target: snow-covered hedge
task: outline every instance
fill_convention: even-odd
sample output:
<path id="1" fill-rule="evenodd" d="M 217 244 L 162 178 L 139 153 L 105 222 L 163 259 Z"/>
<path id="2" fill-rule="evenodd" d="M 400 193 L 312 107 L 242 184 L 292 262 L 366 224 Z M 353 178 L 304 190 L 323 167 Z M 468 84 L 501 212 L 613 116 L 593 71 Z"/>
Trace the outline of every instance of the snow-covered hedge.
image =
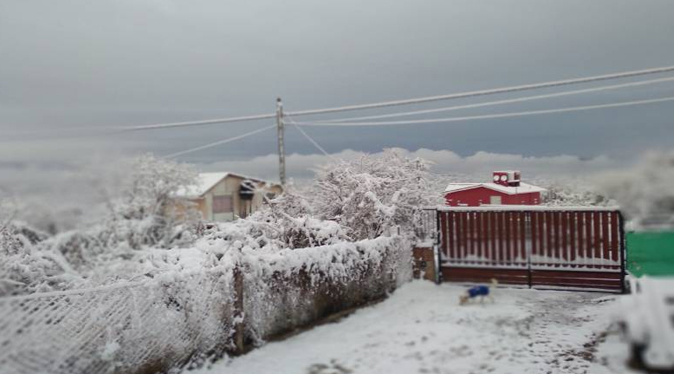
<path id="1" fill-rule="evenodd" d="M 131 261 L 149 274 L 136 281 L 121 281 L 105 286 L 0 298 L 0 314 L 6 323 L 0 324 L 0 374 L 33 373 L 36 367 L 51 373 L 149 373 L 160 372 L 234 349 L 234 339 L 237 323 L 242 323 L 248 343 L 256 344 L 271 336 L 311 322 L 317 318 L 380 298 L 400 283 L 411 278 L 410 246 L 402 237 L 383 237 L 365 241 L 266 253 L 247 246 L 239 248 L 224 240 L 211 237 L 198 241 L 194 247 L 167 251 L 155 249 L 142 251 L 142 261 Z M 236 287 L 235 268 L 243 275 L 243 287 Z M 236 310 L 236 300 L 243 299 L 243 310 Z"/>
<path id="2" fill-rule="evenodd" d="M 245 326 L 248 340 L 257 342 L 303 325 L 329 314 L 360 305 L 383 297 L 402 283 L 411 280 L 411 244 L 401 237 L 381 237 L 376 239 L 320 247 L 281 251 L 276 253 L 261 255 L 257 252 L 244 250 L 241 264 L 245 270 L 244 297 Z"/>

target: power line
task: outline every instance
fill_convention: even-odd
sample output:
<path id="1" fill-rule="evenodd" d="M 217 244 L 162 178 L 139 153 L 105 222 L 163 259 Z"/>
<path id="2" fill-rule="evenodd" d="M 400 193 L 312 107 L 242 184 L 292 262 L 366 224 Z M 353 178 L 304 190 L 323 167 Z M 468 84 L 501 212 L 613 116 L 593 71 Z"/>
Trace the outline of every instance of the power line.
<path id="1" fill-rule="evenodd" d="M 661 78 L 650 80 L 598 87 L 569 91 L 524 97 L 479 103 L 423 110 L 367 116 L 357 117 L 343 118 L 332 120 L 327 120 L 317 121 L 313 123 L 333 123 L 374 119 L 390 118 L 415 115 L 450 111 L 514 103 L 573 95 L 608 90 L 646 85 L 665 82 L 674 81 L 674 77 Z"/>
<path id="2" fill-rule="evenodd" d="M 276 125 L 266 127 L 262 128 L 246 133 L 236 136 L 211 143 L 179 152 L 164 156 L 164 158 L 172 158 L 186 154 L 191 153 L 205 149 L 211 148 L 216 146 L 228 143 L 248 137 L 277 127 Z"/>
<path id="3" fill-rule="evenodd" d="M 649 104 L 670 101 L 674 101 L 674 96 L 664 98 L 604 104 L 585 106 L 570 107 L 553 109 L 504 113 L 458 117 L 414 120 L 396 121 L 368 122 L 323 122 L 319 123 L 313 122 L 297 122 L 296 125 L 301 126 L 371 126 L 394 125 L 420 124 L 465 121 L 500 118 L 515 117 L 544 114 L 570 112 L 608 108 L 629 106 Z"/>
<path id="4" fill-rule="evenodd" d="M 214 124 L 251 121 L 275 118 L 277 114 L 263 114 L 261 115 L 257 115 L 225 118 L 196 121 L 170 123 L 136 126 L 132 126 L 120 128 L 121 131 L 133 131 L 146 130 L 192 126 L 200 126 Z"/>
<path id="5" fill-rule="evenodd" d="M 300 127 L 299 127 L 293 119 L 287 116 L 287 117 L 291 124 L 293 124 L 296 129 L 317 149 L 325 155 L 332 159 L 334 159 L 334 157 L 330 154 L 316 141 L 311 137 Z"/>
<path id="6" fill-rule="evenodd" d="M 296 116 L 322 114 L 367 109 L 406 105 L 480 96 L 521 91 L 535 89 L 555 87 L 614 79 L 633 77 L 674 71 L 674 66 L 630 71 L 619 73 L 539 83 L 460 93 L 392 101 L 387 101 L 375 103 L 299 111 L 285 113 Z M 134 126 L 120 128 L 121 131 L 132 131 L 207 125 L 258 120 L 276 118 L 276 113 L 215 119 L 195 121 Z"/>
<path id="7" fill-rule="evenodd" d="M 402 100 L 382 102 L 369 104 L 346 106 L 331 108 L 290 112 L 287 113 L 295 116 L 319 114 L 386 107 L 430 102 L 453 99 L 481 96 L 494 94 L 514 92 L 535 89 L 556 87 L 574 84 L 585 83 L 614 79 L 624 78 L 668 72 L 674 71 L 674 66 L 664 67 L 611 74 L 564 80 L 546 82 L 535 84 L 531 84 L 492 89 L 453 94 L 444 95 Z"/>

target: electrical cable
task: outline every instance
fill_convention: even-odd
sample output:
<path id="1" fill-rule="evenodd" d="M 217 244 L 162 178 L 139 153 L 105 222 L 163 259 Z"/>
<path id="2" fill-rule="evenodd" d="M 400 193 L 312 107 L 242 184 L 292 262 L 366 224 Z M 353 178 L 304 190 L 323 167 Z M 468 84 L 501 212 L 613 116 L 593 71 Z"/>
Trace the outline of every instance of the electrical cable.
<path id="1" fill-rule="evenodd" d="M 594 92 L 631 87 L 646 85 L 665 82 L 674 81 L 674 77 L 667 77 L 658 79 L 605 86 L 569 91 L 509 99 L 479 103 L 456 106 L 438 108 L 423 110 L 404 112 L 400 112 L 387 114 L 358 117 L 343 118 L 332 120 L 328 120 L 316 121 L 315 123 L 331 122 L 330 123 L 366 120 L 373 119 L 378 119 L 399 117 L 458 110 L 491 106 L 515 103 L 573 95 Z"/>
<path id="2" fill-rule="evenodd" d="M 205 149 L 211 148 L 216 146 L 228 143 L 248 137 L 262 132 L 277 127 L 276 125 L 266 127 L 262 128 L 246 133 L 236 136 L 214 142 L 197 147 L 164 156 L 162 157 L 167 158 L 172 158 L 186 154 L 191 153 Z"/>
<path id="3" fill-rule="evenodd" d="M 446 100 L 472 97 L 544 88 L 556 87 L 574 84 L 586 83 L 607 80 L 633 77 L 674 71 L 674 66 L 663 67 L 594 76 L 587 77 L 530 84 L 459 93 L 392 101 L 388 101 L 366 104 L 289 112 L 286 113 L 295 116 L 310 115 L 378 108 L 424 103 Z M 208 125 L 257 120 L 275 118 L 275 113 L 257 115 L 184 122 L 122 127 L 119 131 L 133 131 Z"/>
<path id="4" fill-rule="evenodd" d="M 463 121 L 515 117 L 555 113 L 572 112 L 598 109 L 650 104 L 670 101 L 674 101 L 674 96 L 656 99 L 632 101 L 615 103 L 552 109 L 516 112 L 481 115 L 458 117 L 412 120 L 372 122 L 323 122 L 319 123 L 315 122 L 295 122 L 299 126 L 371 126 L 394 125 L 421 124 Z"/>
<path id="5" fill-rule="evenodd" d="M 335 159 L 332 155 L 327 152 L 321 145 L 306 133 L 302 128 L 298 126 L 294 120 L 289 116 L 285 116 L 290 122 L 312 145 L 326 156 L 327 156 L 332 159 Z"/>

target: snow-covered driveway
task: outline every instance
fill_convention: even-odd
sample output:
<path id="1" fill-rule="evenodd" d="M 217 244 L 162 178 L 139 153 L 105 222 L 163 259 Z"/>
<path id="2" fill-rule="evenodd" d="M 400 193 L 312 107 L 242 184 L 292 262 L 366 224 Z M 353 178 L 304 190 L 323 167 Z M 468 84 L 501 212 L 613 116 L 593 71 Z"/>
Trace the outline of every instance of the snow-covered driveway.
<path id="1" fill-rule="evenodd" d="M 384 302 L 362 309 L 338 322 L 320 326 L 280 342 L 270 343 L 241 357 L 221 361 L 208 368 L 201 369 L 198 373 L 296 374 L 397 373 L 608 373 L 625 371 L 623 364 L 626 349 L 613 337 L 601 345 L 611 347 L 603 357 L 602 348 L 595 353 L 596 340 L 609 328 L 613 298 L 595 293 L 580 293 L 509 289 L 498 289 L 495 293 L 496 302 L 458 307 L 457 300 L 463 288 L 445 284 L 438 286 L 422 281 L 416 281 L 402 287 Z"/>

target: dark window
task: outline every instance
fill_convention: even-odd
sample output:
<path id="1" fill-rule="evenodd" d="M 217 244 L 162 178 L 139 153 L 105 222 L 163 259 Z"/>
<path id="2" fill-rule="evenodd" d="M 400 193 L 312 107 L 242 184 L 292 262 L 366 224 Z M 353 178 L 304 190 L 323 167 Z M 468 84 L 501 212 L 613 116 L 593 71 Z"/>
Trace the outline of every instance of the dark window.
<path id="1" fill-rule="evenodd" d="M 214 214 L 223 213 L 229 213 L 233 212 L 232 196 L 213 196 L 213 204 L 212 209 Z"/>

